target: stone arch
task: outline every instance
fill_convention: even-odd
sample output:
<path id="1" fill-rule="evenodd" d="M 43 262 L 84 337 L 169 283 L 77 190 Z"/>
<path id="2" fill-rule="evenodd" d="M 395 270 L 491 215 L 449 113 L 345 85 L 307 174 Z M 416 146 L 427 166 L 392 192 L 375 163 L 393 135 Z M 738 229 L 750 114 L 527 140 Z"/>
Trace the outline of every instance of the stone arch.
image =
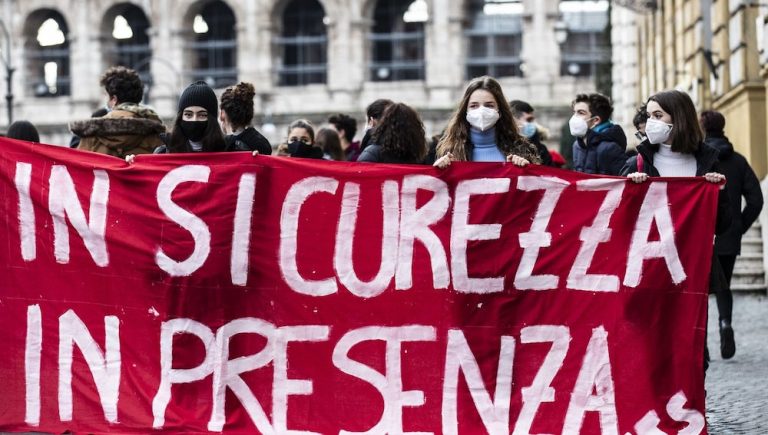
<path id="1" fill-rule="evenodd" d="M 25 79 L 25 88 L 29 94 L 39 97 L 49 97 L 70 95 L 70 62 L 70 32 L 68 23 L 65 17 L 59 10 L 52 8 L 40 8 L 30 12 L 26 17 L 23 28 Z"/>
<path id="2" fill-rule="evenodd" d="M 102 42 L 101 53 L 105 70 L 108 66 L 119 65 L 137 69 L 145 82 L 151 79 L 150 71 L 151 45 L 149 31 L 151 24 L 145 10 L 140 6 L 131 2 L 121 2 L 112 4 L 104 11 L 99 28 L 99 35 Z M 128 27 L 123 27 L 117 17 L 122 17 L 122 24 Z"/>
<path id="3" fill-rule="evenodd" d="M 220 88 L 236 83 L 237 79 L 237 38 L 238 12 L 244 17 L 244 12 L 232 8 L 229 3 L 223 0 L 199 0 L 189 4 L 182 17 L 179 34 L 184 42 L 184 70 L 188 72 L 188 81 L 204 80 L 213 87 Z"/>

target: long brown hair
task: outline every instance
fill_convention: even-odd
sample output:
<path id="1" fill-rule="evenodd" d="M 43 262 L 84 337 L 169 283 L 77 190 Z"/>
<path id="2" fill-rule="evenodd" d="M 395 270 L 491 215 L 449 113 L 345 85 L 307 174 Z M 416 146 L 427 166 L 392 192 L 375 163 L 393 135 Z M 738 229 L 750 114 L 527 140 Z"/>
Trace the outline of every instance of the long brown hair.
<path id="1" fill-rule="evenodd" d="M 372 134 L 371 142 L 381 146 L 383 158 L 388 162 L 409 163 L 422 163 L 427 152 L 425 128 L 417 112 L 409 106 L 403 103 L 394 103 L 387 107 Z"/>
<path id="2" fill-rule="evenodd" d="M 670 140 L 673 151 L 691 154 L 695 153 L 698 149 L 704 137 L 697 115 L 696 109 L 691 99 L 688 94 L 677 90 L 669 90 L 660 92 L 650 97 L 647 101 L 655 101 L 666 112 L 671 115 L 673 127 L 670 134 Z"/>
<path id="3" fill-rule="evenodd" d="M 316 133 L 315 145 L 319 147 L 334 160 L 339 161 L 346 161 L 344 152 L 342 149 L 340 140 L 337 132 L 330 128 L 321 128 Z"/>
<path id="4" fill-rule="evenodd" d="M 437 147 L 437 157 L 441 157 L 449 152 L 453 154 L 455 160 L 466 160 L 466 143 L 469 137 L 469 124 L 466 119 L 468 103 L 471 96 L 478 89 L 486 90 L 493 95 L 498 107 L 499 119 L 495 126 L 497 147 L 506 155 L 514 153 L 537 163 L 540 161 L 535 150 L 518 132 L 511 109 L 507 102 L 500 85 L 495 79 L 489 76 L 482 76 L 472 80 L 467 87 L 463 97 L 451 117 L 444 134 Z"/>

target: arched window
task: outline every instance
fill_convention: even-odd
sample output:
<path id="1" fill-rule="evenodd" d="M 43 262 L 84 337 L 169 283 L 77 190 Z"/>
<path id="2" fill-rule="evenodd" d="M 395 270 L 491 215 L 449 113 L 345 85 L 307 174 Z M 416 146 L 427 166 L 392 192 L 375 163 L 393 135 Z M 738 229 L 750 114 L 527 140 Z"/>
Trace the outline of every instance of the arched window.
<path id="1" fill-rule="evenodd" d="M 486 75 L 497 77 L 512 76 L 522 76 L 521 64 L 523 3 L 519 0 L 472 0 L 469 4 L 469 12 L 470 24 L 466 34 L 468 43 L 467 52 L 467 78 L 471 78 Z"/>
<path id="2" fill-rule="evenodd" d="M 191 81 L 204 80 L 212 87 L 219 88 L 228 86 L 237 82 L 237 71 L 236 52 L 237 48 L 236 33 L 236 20 L 232 10 L 225 2 L 216 0 L 204 4 L 191 14 L 189 22 L 192 37 L 187 46 L 190 59 Z"/>
<path id="3" fill-rule="evenodd" d="M 423 80 L 425 75 L 424 70 L 424 23 L 428 18 L 427 4 L 425 0 L 378 0 L 375 6 L 373 17 L 374 22 L 372 32 L 369 37 L 371 50 L 371 60 L 369 66 L 371 81 Z"/>
<path id="4" fill-rule="evenodd" d="M 561 47 L 561 75 L 587 77 L 596 75 L 600 67 L 604 65 L 608 66 L 610 61 L 610 51 L 609 38 L 607 34 L 609 1 L 605 0 L 560 0 L 559 9 L 567 31 L 567 37 Z"/>
<path id="5" fill-rule="evenodd" d="M 121 3 L 111 8 L 105 16 L 102 28 L 105 43 L 103 50 L 106 67 L 118 65 L 136 69 L 139 73 L 143 82 L 147 85 L 151 79 L 150 72 L 151 49 L 149 43 L 149 36 L 146 32 L 150 26 L 147 18 L 141 8 L 128 3 Z"/>
<path id="6" fill-rule="evenodd" d="M 67 23 L 59 12 L 51 9 L 41 9 L 30 14 L 25 25 L 26 44 L 25 49 L 25 59 L 27 88 L 31 94 L 40 97 L 49 97 L 70 95 L 70 54 Z"/>
<path id="7" fill-rule="evenodd" d="M 279 86 L 295 86 L 316 83 L 325 83 L 327 67 L 327 40 L 325 24 L 325 13 L 321 4 L 316 0 L 292 0 L 283 11 L 281 36 L 274 39 L 280 57 L 279 62 Z"/>

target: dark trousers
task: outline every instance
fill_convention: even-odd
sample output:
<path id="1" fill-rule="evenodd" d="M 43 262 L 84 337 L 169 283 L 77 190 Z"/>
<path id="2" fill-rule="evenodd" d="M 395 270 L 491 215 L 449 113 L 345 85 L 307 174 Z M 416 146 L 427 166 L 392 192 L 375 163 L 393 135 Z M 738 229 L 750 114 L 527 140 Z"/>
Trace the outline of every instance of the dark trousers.
<path id="1" fill-rule="evenodd" d="M 718 308 L 720 322 L 726 320 L 729 324 L 732 318 L 733 300 L 730 284 L 737 255 L 717 255 L 725 276 L 727 285 L 721 287 L 716 293 L 716 300 Z"/>

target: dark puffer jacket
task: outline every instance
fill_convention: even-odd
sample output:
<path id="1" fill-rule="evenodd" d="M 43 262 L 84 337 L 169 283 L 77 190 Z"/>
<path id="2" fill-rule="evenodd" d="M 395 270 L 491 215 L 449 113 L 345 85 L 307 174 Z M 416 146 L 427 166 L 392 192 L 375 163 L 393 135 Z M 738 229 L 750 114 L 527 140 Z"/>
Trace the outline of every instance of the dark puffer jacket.
<path id="1" fill-rule="evenodd" d="M 591 129 L 584 138 L 577 138 L 573 145 L 573 170 L 590 174 L 611 175 L 618 175 L 627 160 L 626 153 L 627 139 L 623 130 L 619 125 L 611 124 L 606 128 L 598 133 Z"/>
<path id="2" fill-rule="evenodd" d="M 707 137 L 704 142 L 719 151 L 720 168 L 726 177 L 726 190 L 728 194 L 732 219 L 732 223 L 726 232 L 717 236 L 715 242 L 715 252 L 719 255 L 740 255 L 741 237 L 750 227 L 758 217 L 763 207 L 763 197 L 759 181 L 749 164 L 743 155 L 734 151 L 733 146 L 726 137 Z M 741 210 L 742 196 L 746 202 L 746 207 Z"/>
<path id="3" fill-rule="evenodd" d="M 619 173 L 624 176 L 636 172 L 642 172 L 654 177 L 661 176 L 653 163 L 655 155 L 659 148 L 659 145 L 652 145 L 647 140 L 637 146 L 638 155 L 642 156 L 643 162 L 643 166 L 642 171 L 638 171 L 637 156 L 630 157 Z M 724 174 L 718 159 L 718 151 L 702 142 L 694 154 L 697 163 L 696 176 L 702 176 L 707 173 L 714 172 Z M 724 234 L 731 225 L 732 219 L 730 208 L 729 197 L 726 189 L 722 189 L 719 194 L 717 208 L 716 228 L 715 231 L 716 235 Z"/>

